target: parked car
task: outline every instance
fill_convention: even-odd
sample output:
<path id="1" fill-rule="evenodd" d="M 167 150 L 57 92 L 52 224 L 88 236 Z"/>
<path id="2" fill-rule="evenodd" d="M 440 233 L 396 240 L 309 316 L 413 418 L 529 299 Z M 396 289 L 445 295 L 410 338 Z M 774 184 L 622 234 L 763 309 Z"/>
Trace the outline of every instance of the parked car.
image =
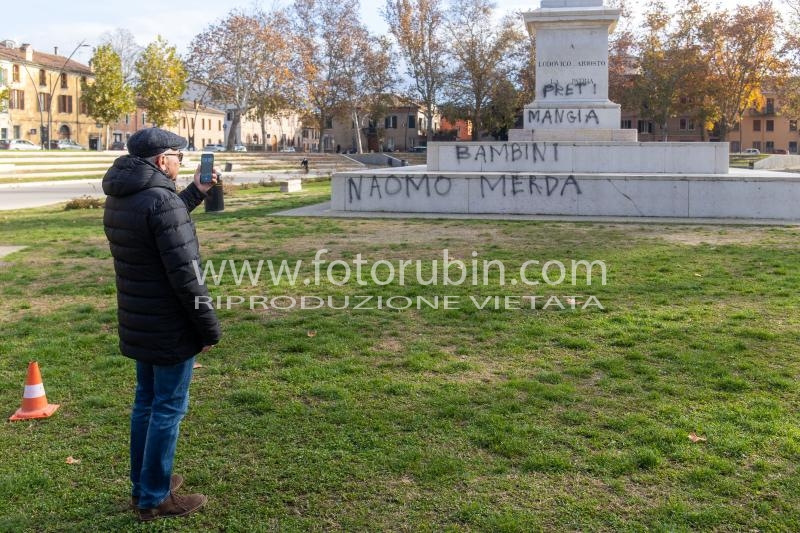
<path id="1" fill-rule="evenodd" d="M 220 144 L 207 144 L 203 149 L 204 152 L 221 152 L 225 151 L 225 149 L 224 145 Z"/>
<path id="2" fill-rule="evenodd" d="M 85 148 L 71 139 L 62 139 L 55 142 L 55 148 L 61 150 L 82 150 Z"/>
<path id="3" fill-rule="evenodd" d="M 409 149 L 409 152 L 416 153 L 426 153 L 427 149 L 427 146 L 414 146 Z"/>
<path id="4" fill-rule="evenodd" d="M 289 147 L 285 147 L 281 149 L 280 148 L 280 152 L 288 153 L 292 153 L 296 152 L 295 148 L 290 146 Z"/>
<path id="5" fill-rule="evenodd" d="M 17 150 L 41 150 L 41 146 L 33 143 L 27 140 L 21 139 L 12 139 L 8 140 L 4 140 L 0 141 L 0 149 Z"/>
<path id="6" fill-rule="evenodd" d="M 753 148 L 748 148 L 743 151 L 744 154 L 755 155 L 757 155 L 761 153 L 759 149 Z"/>
<path id="7" fill-rule="evenodd" d="M 126 150 L 126 143 L 122 141 L 115 141 L 110 145 L 109 149 L 111 150 L 122 151 Z"/>
<path id="8" fill-rule="evenodd" d="M 247 149 L 245 145 L 240 144 L 236 144 L 234 147 L 234 152 L 247 152 Z"/>

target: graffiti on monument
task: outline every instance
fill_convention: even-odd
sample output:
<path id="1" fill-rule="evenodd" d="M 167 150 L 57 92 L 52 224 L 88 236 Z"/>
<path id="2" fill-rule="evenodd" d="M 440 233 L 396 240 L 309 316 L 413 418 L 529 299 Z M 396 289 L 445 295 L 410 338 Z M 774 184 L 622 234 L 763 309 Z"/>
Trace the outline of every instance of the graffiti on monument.
<path id="1" fill-rule="evenodd" d="M 549 124 L 592 124 L 599 125 L 600 121 L 596 110 L 592 109 L 560 109 L 528 109 L 527 123 L 540 125 Z"/>
<path id="2" fill-rule="evenodd" d="M 512 163 L 519 161 L 537 162 L 558 161 L 558 143 L 522 142 L 510 142 L 506 143 L 492 143 L 488 144 L 476 143 L 454 145 L 456 160 L 459 164 L 463 161 L 489 163 L 499 162 Z"/>
<path id="3" fill-rule="evenodd" d="M 444 176 L 425 175 L 385 176 L 369 176 L 347 177 L 346 184 L 348 203 L 360 202 L 365 199 L 376 200 L 391 199 L 397 197 L 413 200 L 424 198 L 445 198 L 453 194 L 462 194 L 457 185 L 460 180 Z M 579 183 L 573 175 L 565 176 L 513 174 L 494 176 L 480 176 L 480 197 L 485 198 L 494 196 L 509 197 L 526 196 L 548 197 L 582 194 Z"/>
<path id="4" fill-rule="evenodd" d="M 529 175 L 525 176 L 513 175 L 503 175 L 494 177 L 481 176 L 481 198 L 486 198 L 487 194 L 494 193 L 506 197 L 514 197 L 521 195 L 550 197 L 556 194 L 563 197 L 569 188 L 576 196 L 581 194 L 580 186 L 574 176 L 569 174 L 566 178 L 548 175 L 541 176 Z"/>

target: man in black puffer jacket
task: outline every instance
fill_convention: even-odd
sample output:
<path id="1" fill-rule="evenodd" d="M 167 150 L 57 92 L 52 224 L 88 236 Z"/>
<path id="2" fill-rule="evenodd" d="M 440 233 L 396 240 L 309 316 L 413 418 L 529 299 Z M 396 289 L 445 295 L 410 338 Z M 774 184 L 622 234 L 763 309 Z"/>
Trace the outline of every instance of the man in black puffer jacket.
<path id="1" fill-rule="evenodd" d="M 211 184 L 199 183 L 199 167 L 191 184 L 178 195 L 175 187 L 186 139 L 165 130 L 151 128 L 137 131 L 128 141 L 129 155 L 118 158 L 103 178 L 103 189 L 107 196 L 104 217 L 104 226 L 114 260 L 116 276 L 120 347 L 122 354 L 136 360 L 137 384 L 131 419 L 130 449 L 132 492 L 132 502 L 142 520 L 186 515 L 204 506 L 208 498 L 201 494 L 180 495 L 173 492 L 184 480 L 172 471 L 180 423 L 188 408 L 188 390 L 196 354 L 207 351 L 221 339 L 220 327 L 212 306 L 197 304 L 199 297 L 209 296 L 206 287 L 198 282 L 195 265 L 200 268 L 199 247 L 194 226 L 189 214 L 204 199 L 207 191 L 217 183 L 216 170 Z"/>

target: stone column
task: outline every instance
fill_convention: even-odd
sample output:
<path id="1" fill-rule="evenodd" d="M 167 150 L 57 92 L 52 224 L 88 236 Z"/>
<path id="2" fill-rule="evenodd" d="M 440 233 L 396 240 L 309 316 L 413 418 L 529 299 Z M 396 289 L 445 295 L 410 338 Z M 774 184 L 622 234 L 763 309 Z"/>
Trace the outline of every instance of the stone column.
<path id="1" fill-rule="evenodd" d="M 525 106 L 523 113 L 524 129 L 509 131 L 510 140 L 576 140 L 599 141 L 636 141 L 636 130 L 622 130 L 620 106 L 608 100 L 608 35 L 614 28 L 619 17 L 619 10 L 605 7 L 602 0 L 542 0 L 540 9 L 524 14 L 524 19 L 529 32 L 536 37 L 536 94 L 533 102 Z"/>

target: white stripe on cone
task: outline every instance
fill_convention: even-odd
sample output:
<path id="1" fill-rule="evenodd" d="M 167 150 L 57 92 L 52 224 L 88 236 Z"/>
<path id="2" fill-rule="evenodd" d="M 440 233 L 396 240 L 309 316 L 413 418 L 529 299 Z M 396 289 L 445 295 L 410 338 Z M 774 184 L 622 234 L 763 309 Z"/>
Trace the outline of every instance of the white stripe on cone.
<path id="1" fill-rule="evenodd" d="M 45 392 L 43 384 L 39 384 L 31 385 L 25 385 L 24 390 L 23 398 L 37 398 L 45 396 Z"/>

